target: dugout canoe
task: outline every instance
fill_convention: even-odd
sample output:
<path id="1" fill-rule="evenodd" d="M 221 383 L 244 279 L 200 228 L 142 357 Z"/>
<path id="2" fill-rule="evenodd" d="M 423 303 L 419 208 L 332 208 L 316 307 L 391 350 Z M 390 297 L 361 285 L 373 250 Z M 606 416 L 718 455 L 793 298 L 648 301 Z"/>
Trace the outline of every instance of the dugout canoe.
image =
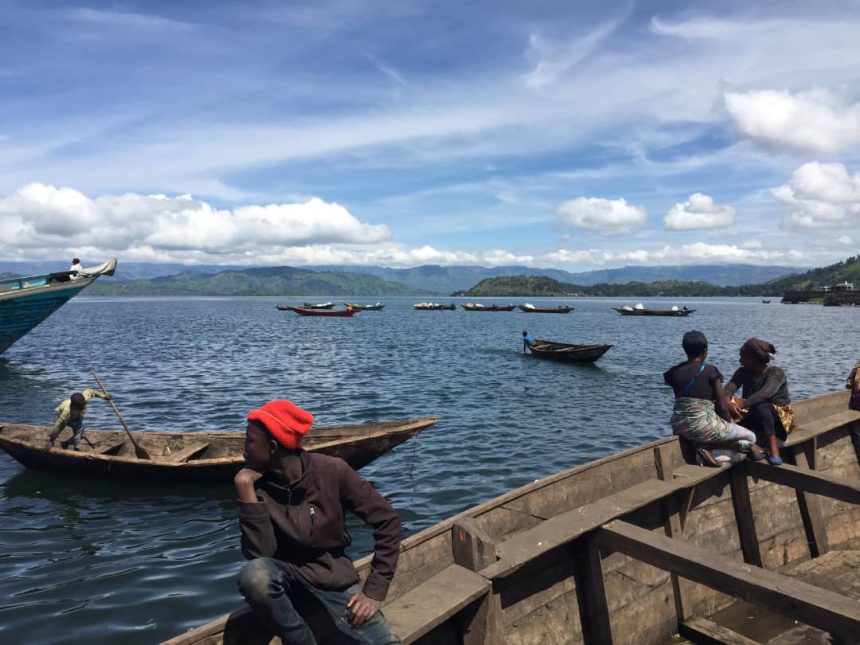
<path id="1" fill-rule="evenodd" d="M 516 305 L 507 305 L 499 306 L 495 304 L 488 306 L 478 303 L 467 303 L 460 306 L 466 311 L 479 312 L 487 311 L 485 312 L 508 312 L 513 311 L 516 307 Z"/>
<path id="2" fill-rule="evenodd" d="M 426 303 L 419 303 L 412 305 L 415 310 L 431 311 L 435 311 L 448 310 L 452 311 L 456 310 L 456 303 L 443 304 L 424 302 Z"/>
<path id="3" fill-rule="evenodd" d="M 452 517 L 403 540 L 398 568 L 382 610 L 405 644 L 637 643 L 646 645 L 670 642 L 679 631 L 693 642 L 716 642 L 705 637 L 716 634 L 725 642 L 749 643 L 742 634 L 761 625 L 746 618 L 731 623 L 726 617 L 741 597 L 766 610 L 787 615 L 784 635 L 775 634 L 771 643 L 786 642 L 800 630 L 825 630 L 849 643 L 856 639 L 860 622 L 860 551 L 860 498 L 860 412 L 849 411 L 847 391 L 794 403 L 797 418 L 783 455 L 792 465 L 774 467 L 758 462 L 711 468 L 687 464 L 679 438 L 671 436 L 541 479 Z M 167 641 L 168 645 L 268 644 L 270 636 L 260 620 L 245 607 Z M 307 619 L 324 643 L 327 618 L 308 614 Z M 370 572 L 371 555 L 355 562 L 362 580 Z"/>
<path id="4" fill-rule="evenodd" d="M 594 362 L 614 346 L 610 344 L 586 345 L 580 345 L 563 343 L 538 339 L 535 339 L 533 343 L 528 346 L 532 356 L 544 359 L 562 362 Z"/>
<path id="5" fill-rule="evenodd" d="M 548 313 L 565 314 L 574 310 L 574 308 L 566 305 L 548 308 L 536 307 L 527 303 L 517 307 L 524 313 Z"/>
<path id="6" fill-rule="evenodd" d="M 360 311 L 382 311 L 385 305 L 381 303 L 369 304 L 364 305 L 360 304 L 344 303 L 344 307 L 351 307 L 355 310 Z"/>
<path id="7" fill-rule="evenodd" d="M 614 310 L 623 316 L 653 316 L 676 317 L 685 317 L 695 312 L 697 310 L 682 308 L 684 309 L 654 309 L 642 308 L 638 309 L 629 307 L 613 307 Z"/>
<path id="8" fill-rule="evenodd" d="M 276 309 L 283 311 L 292 311 L 301 316 L 310 317 L 351 317 L 356 314 L 358 310 L 346 308 L 342 310 L 310 309 L 302 307 L 296 307 L 284 305 L 276 305 Z"/>
<path id="9" fill-rule="evenodd" d="M 124 431 L 87 429 L 79 451 L 59 448 L 59 441 L 52 450 L 47 447 L 51 427 L 26 424 L 4 423 L 0 427 L 0 447 L 25 467 L 65 474 L 86 475 L 137 481 L 188 481 L 230 483 L 233 476 L 244 464 L 243 453 L 244 432 L 135 432 L 135 439 L 151 456 L 150 460 L 136 458 L 133 447 Z M 437 422 L 436 416 L 374 423 L 312 428 L 302 443 L 305 449 L 341 458 L 357 470 Z M 71 436 L 71 431 L 66 429 L 59 438 Z"/>
<path id="10" fill-rule="evenodd" d="M 304 309 L 315 309 L 328 310 L 334 308 L 334 302 L 316 303 L 307 303 L 307 302 L 302 305 Z"/>

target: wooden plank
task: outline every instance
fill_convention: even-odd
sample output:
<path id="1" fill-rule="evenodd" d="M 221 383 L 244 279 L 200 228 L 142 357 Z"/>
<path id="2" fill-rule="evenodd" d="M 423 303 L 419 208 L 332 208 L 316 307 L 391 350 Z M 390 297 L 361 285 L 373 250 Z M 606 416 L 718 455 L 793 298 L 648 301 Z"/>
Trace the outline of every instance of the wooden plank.
<path id="1" fill-rule="evenodd" d="M 452 528 L 452 544 L 453 558 L 455 563 L 472 571 L 479 571 L 496 562 L 495 546 L 490 538 L 477 524 L 472 518 L 462 518 L 456 522 Z"/>
<path id="2" fill-rule="evenodd" d="M 575 552 L 575 574 L 576 588 L 583 640 L 586 645 L 612 645 L 613 641 L 609 612 L 606 596 L 600 554 L 596 545 L 591 539 Z"/>
<path id="3" fill-rule="evenodd" d="M 677 541 L 616 519 L 599 529 L 595 537 L 599 547 L 619 551 L 642 561 L 672 572 L 721 592 L 759 604 L 777 612 L 826 631 L 838 637 L 849 639 L 855 637 L 860 627 L 860 603 L 832 591 L 769 571 L 720 557 L 715 553 Z"/>
<path id="4" fill-rule="evenodd" d="M 816 559 L 829 551 L 829 543 L 819 499 L 801 490 L 795 490 L 798 506 L 806 535 L 811 557 Z M 814 469 L 816 439 L 804 444 L 805 448 L 797 446 L 793 449 L 795 465 L 803 470 Z"/>
<path id="5" fill-rule="evenodd" d="M 677 620 L 681 623 L 692 615 L 690 595 L 688 587 L 689 583 L 675 574 L 670 574 Z M 683 539 L 683 530 L 679 513 L 673 513 L 667 499 L 661 502 L 661 509 L 664 516 L 664 533 L 671 538 Z M 655 466 L 659 480 L 666 480 L 671 476 L 667 468 L 670 458 L 667 446 L 659 446 L 654 448 Z"/>
<path id="6" fill-rule="evenodd" d="M 86 452 L 96 454 L 104 454 L 109 453 L 119 448 L 124 445 L 125 441 L 123 438 L 122 440 L 106 443 L 98 444 L 92 449 Z"/>
<path id="7" fill-rule="evenodd" d="M 851 504 L 860 504 L 860 481 L 853 481 L 831 476 L 820 472 L 808 470 L 787 464 L 777 467 L 770 466 L 760 462 L 743 462 L 736 467 L 748 475 L 807 492 L 828 497 Z"/>
<path id="8" fill-rule="evenodd" d="M 481 576 L 458 565 L 454 564 L 398 598 L 384 608 L 385 615 L 404 644 L 413 642 L 450 618 L 490 590 L 490 582 Z"/>
<path id="9" fill-rule="evenodd" d="M 183 463 L 189 460 L 194 456 L 204 451 L 210 444 L 207 442 L 201 442 L 192 444 L 180 450 L 164 456 L 160 459 L 173 463 Z"/>
<path id="10" fill-rule="evenodd" d="M 860 421 L 860 412 L 846 409 L 844 410 L 800 424 L 796 429 L 789 434 L 785 442 L 786 446 L 790 447 L 809 440 L 813 438 L 854 422 Z"/>
<path id="11" fill-rule="evenodd" d="M 730 477 L 730 486 L 735 517 L 738 530 L 738 535 L 745 562 L 759 567 L 763 565 L 759 545 L 746 475 L 736 469 L 732 469 Z"/>
<path id="12" fill-rule="evenodd" d="M 482 570 L 482 575 L 493 580 L 509 577 L 533 559 L 565 544 L 613 519 L 632 512 L 684 489 L 720 475 L 724 469 L 694 466 L 695 471 L 686 471 L 688 476 L 665 481 L 653 480 L 645 482 L 551 518 L 530 529 L 517 533 L 495 546 L 499 561 Z"/>
<path id="13" fill-rule="evenodd" d="M 759 645 L 757 641 L 752 640 L 734 631 L 703 617 L 696 617 L 679 623 L 679 635 L 698 645 Z"/>

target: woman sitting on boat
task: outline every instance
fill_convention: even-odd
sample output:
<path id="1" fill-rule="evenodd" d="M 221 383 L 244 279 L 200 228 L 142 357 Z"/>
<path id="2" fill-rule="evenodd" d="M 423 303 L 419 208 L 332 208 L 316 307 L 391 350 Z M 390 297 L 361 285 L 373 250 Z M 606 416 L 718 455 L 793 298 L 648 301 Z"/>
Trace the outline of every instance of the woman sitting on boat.
<path id="1" fill-rule="evenodd" d="M 676 398 L 671 419 L 671 423 L 674 433 L 693 443 L 696 448 L 697 462 L 703 465 L 717 466 L 722 462 L 735 460 L 738 451 L 751 451 L 757 438 L 753 432 L 729 421 L 731 414 L 730 404 L 722 385 L 722 373 L 713 365 L 707 364 L 708 344 L 704 333 L 691 330 L 684 335 L 682 345 L 687 357 L 686 361 L 676 365 L 664 373 L 664 382 L 672 387 Z M 755 458 L 760 456 L 758 452 L 754 452 Z"/>
<path id="2" fill-rule="evenodd" d="M 773 465 L 782 465 L 779 449 L 779 440 L 785 440 L 793 422 L 794 414 L 791 408 L 786 376 L 782 369 L 768 364 L 776 350 L 772 344 L 757 338 L 749 338 L 740 349 L 740 359 L 741 367 L 735 372 L 725 388 L 726 392 L 730 396 L 740 389 L 744 398 L 732 400 L 732 414 L 740 419 L 739 424 L 754 431 L 759 438 L 759 444 L 768 451 L 768 462 Z"/>

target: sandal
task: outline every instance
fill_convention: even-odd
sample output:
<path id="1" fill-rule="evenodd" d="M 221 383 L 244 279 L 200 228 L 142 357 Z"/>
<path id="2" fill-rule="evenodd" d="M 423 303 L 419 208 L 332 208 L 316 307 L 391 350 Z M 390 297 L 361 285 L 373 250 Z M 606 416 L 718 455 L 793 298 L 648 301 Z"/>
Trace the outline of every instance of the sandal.
<path id="1" fill-rule="evenodd" d="M 710 467 L 720 467 L 720 464 L 716 460 L 710 450 L 701 447 L 696 449 L 696 460 L 699 465 Z"/>
<path id="2" fill-rule="evenodd" d="M 773 466 L 778 466 L 783 465 L 783 459 L 778 455 L 768 455 L 767 458 L 768 463 Z"/>

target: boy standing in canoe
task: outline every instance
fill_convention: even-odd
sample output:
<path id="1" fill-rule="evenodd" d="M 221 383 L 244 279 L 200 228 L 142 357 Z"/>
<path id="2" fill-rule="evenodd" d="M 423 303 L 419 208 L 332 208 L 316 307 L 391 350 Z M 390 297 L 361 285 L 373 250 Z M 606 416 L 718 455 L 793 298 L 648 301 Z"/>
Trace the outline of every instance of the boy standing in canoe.
<path id="1" fill-rule="evenodd" d="M 301 441 L 313 422 L 313 415 L 286 400 L 275 400 L 248 414 L 244 453 L 247 465 L 233 478 L 238 497 L 242 552 L 250 560 L 241 571 L 238 588 L 254 611 L 285 644 L 316 643 L 314 635 L 297 607 L 307 606 L 309 600 L 316 600 L 325 610 L 334 628 L 353 642 L 372 644 L 399 643 L 379 609 L 393 577 L 399 554 L 401 527 L 397 514 L 385 498 L 341 459 L 300 450 Z M 345 525 L 345 513 L 348 509 L 374 528 L 375 549 L 370 573 L 362 587 L 351 560 L 344 552 L 350 541 Z"/>
<path id="2" fill-rule="evenodd" d="M 53 447 L 58 436 L 68 425 L 73 431 L 73 436 L 68 440 L 61 442 L 61 447 L 65 449 L 71 445 L 74 450 L 79 450 L 79 445 L 84 433 L 83 428 L 83 423 L 87 402 L 92 396 L 108 400 L 110 395 L 99 390 L 87 388 L 81 393 L 73 393 L 70 398 L 63 401 L 55 410 L 57 418 L 49 437 L 51 447 Z"/>

